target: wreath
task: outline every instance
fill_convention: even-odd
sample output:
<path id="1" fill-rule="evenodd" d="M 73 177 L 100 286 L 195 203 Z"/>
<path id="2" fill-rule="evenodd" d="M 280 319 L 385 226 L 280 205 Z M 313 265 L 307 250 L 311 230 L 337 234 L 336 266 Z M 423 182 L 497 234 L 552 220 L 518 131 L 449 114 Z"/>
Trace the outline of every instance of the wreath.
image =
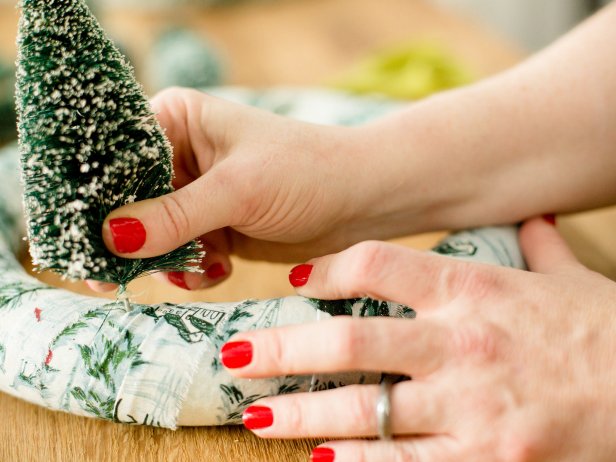
<path id="1" fill-rule="evenodd" d="M 48 286 L 27 274 L 17 258 L 25 233 L 20 194 L 18 156 L 16 146 L 0 151 L 0 359 L 0 390 L 17 397 L 50 409 L 122 423 L 165 427 L 239 424 L 244 408 L 262 397 L 287 393 L 324 390 L 357 383 L 379 383 L 381 373 L 358 373 L 316 376 L 290 376 L 256 380 L 243 380 L 232 377 L 221 365 L 218 358 L 220 347 L 237 332 L 314 321 L 338 315 L 415 317 L 413 309 L 398 304 L 367 299 L 324 301 L 293 297 L 261 301 L 251 300 L 233 303 L 207 303 L 142 305 L 132 304 L 128 312 L 123 302 L 84 296 Z M 452 235 L 435 248 L 437 252 L 460 258 L 514 267 L 524 266 L 517 242 L 517 229 L 513 227 L 476 229 Z"/>

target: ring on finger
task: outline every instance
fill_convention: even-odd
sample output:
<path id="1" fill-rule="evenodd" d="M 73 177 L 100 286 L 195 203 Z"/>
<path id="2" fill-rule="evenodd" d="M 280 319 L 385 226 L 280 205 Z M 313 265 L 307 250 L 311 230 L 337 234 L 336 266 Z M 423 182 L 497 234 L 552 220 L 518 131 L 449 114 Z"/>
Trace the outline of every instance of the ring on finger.
<path id="1" fill-rule="evenodd" d="M 394 377 L 387 375 L 382 379 L 380 386 L 380 392 L 376 404 L 377 426 L 378 435 L 381 440 L 387 441 L 392 439 L 391 416 L 391 393 L 392 385 L 394 381 Z"/>

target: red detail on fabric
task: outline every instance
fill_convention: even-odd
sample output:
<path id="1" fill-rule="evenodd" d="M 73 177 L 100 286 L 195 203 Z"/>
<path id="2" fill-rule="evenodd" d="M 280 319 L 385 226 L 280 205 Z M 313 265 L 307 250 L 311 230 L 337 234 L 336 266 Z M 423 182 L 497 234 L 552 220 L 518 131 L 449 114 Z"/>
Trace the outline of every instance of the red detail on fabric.
<path id="1" fill-rule="evenodd" d="M 34 313 L 38 323 L 39 322 L 41 321 L 41 316 L 42 310 L 40 308 L 36 307 L 34 310 Z"/>
<path id="2" fill-rule="evenodd" d="M 51 361 L 53 358 L 53 352 L 50 350 L 48 350 L 48 353 L 45 360 L 45 365 L 49 365 Z"/>

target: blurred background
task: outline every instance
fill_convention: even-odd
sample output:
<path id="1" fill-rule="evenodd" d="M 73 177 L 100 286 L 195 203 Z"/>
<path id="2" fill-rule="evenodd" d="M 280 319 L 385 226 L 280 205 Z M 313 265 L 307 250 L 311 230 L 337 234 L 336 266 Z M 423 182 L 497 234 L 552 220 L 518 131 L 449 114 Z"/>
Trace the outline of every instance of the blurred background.
<path id="1" fill-rule="evenodd" d="M 245 85 L 250 86 L 295 85 L 324 86 L 357 93 L 381 94 L 396 99 L 418 99 L 437 91 L 461 85 L 509 67 L 526 55 L 547 45 L 607 2 L 607 0 L 88 0 L 89 4 L 105 28 L 135 66 L 139 77 L 150 95 L 167 86 L 178 85 L 200 88 L 221 85 Z M 12 96 L 16 25 L 18 17 L 15 0 L 0 0 L 0 143 L 15 137 Z"/>
<path id="2" fill-rule="evenodd" d="M 435 3 L 472 16 L 488 24 L 496 31 L 514 41 L 520 46 L 529 51 L 537 50 L 545 46 L 573 27 L 587 16 L 611 0 L 430 0 Z"/>
<path id="3" fill-rule="evenodd" d="M 327 86 L 358 93 L 375 93 L 398 99 L 418 99 L 434 92 L 464 84 L 509 67 L 526 55 L 547 45 L 607 2 L 609 0 L 86 0 L 104 27 L 136 68 L 138 76 L 150 94 L 168 86 L 176 85 L 200 88 L 219 85 L 241 85 L 254 86 L 291 85 Z M 0 143 L 14 135 L 12 108 L 12 78 L 18 13 L 15 0 L 0 0 Z"/>

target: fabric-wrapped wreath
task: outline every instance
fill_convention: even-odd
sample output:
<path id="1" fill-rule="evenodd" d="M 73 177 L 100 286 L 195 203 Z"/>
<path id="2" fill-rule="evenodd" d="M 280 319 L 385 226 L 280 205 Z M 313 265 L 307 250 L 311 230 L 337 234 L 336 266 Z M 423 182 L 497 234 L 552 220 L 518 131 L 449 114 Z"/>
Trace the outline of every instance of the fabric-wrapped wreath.
<path id="1" fill-rule="evenodd" d="M 0 333 L 0 390 L 33 403 L 55 410 L 124 423 L 166 427 L 240 424 L 243 409 L 261 397 L 286 393 L 313 391 L 360 383 L 378 383 L 382 375 L 361 373 L 330 376 L 283 377 L 257 380 L 242 380 L 231 377 L 220 364 L 218 357 L 219 349 L 233 334 L 242 331 L 315 321 L 337 315 L 414 317 L 413 309 L 393 303 L 370 300 L 319 301 L 295 297 L 260 301 L 250 300 L 233 303 L 196 303 L 177 305 L 165 303 L 151 306 L 133 304 L 128 312 L 123 302 L 83 296 L 47 286 L 26 273 L 16 256 L 23 242 L 24 224 L 19 190 L 17 149 L 13 147 L 0 152 Z M 436 248 L 438 252 L 465 259 L 514 267 L 523 267 L 515 227 L 478 229 L 453 235 Z"/>

